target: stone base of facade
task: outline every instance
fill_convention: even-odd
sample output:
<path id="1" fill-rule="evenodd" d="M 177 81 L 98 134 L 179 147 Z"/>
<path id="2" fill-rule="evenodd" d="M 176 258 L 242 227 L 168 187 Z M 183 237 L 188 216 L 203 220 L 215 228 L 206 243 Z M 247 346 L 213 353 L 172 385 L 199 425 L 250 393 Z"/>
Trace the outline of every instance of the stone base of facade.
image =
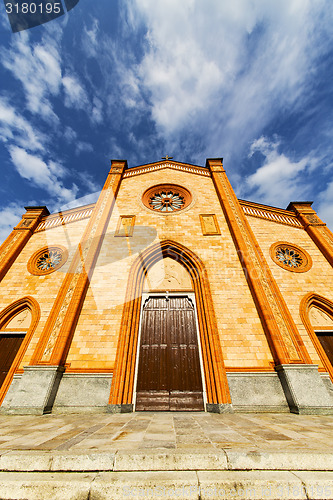
<path id="1" fill-rule="evenodd" d="M 230 404 L 206 403 L 206 411 L 212 413 L 216 413 L 220 414 L 227 413 L 232 413 L 233 411 L 233 406 Z"/>
<path id="2" fill-rule="evenodd" d="M 301 414 L 333 414 L 333 385 L 327 373 L 319 374 L 317 365 L 281 365 L 276 368 L 276 372 L 231 372 L 227 374 L 232 404 L 206 404 L 206 411 L 219 414 L 235 412 L 291 412 Z M 55 366 L 29 366 L 24 368 L 24 375 L 15 375 L 0 410 L 0 414 L 12 414 L 41 415 L 47 413 L 126 413 L 133 412 L 134 404 L 122 404 L 112 405 L 108 404 L 112 379 L 112 374 L 96 374 L 88 373 L 80 374 L 68 373 L 63 374 L 64 368 Z"/>
<path id="3" fill-rule="evenodd" d="M 107 407 L 107 412 L 110 413 L 129 413 L 133 412 L 134 405 L 132 404 L 109 404 Z"/>
<path id="4" fill-rule="evenodd" d="M 290 412 L 289 407 L 277 373 L 273 372 L 228 372 L 227 376 L 232 403 L 233 408 L 235 412 Z"/>
<path id="5" fill-rule="evenodd" d="M 62 378 L 55 400 L 52 412 L 57 413 L 106 412 L 109 398 L 112 379 L 112 374 L 90 373 L 65 373 Z"/>
<path id="6" fill-rule="evenodd" d="M 47 413 L 51 413 L 53 405 L 64 370 L 64 367 L 54 366 L 28 366 L 24 368 L 24 372 L 20 379 L 17 379 L 8 392 L 0 409 L 0 414 L 14 414 L 41 415 Z"/>
<path id="7" fill-rule="evenodd" d="M 293 365 L 280 365 L 275 368 L 279 377 L 291 412 L 299 414 L 333 414 L 333 399 L 331 391 L 327 389 L 329 384 L 324 382 L 318 371 L 318 365 Z"/>

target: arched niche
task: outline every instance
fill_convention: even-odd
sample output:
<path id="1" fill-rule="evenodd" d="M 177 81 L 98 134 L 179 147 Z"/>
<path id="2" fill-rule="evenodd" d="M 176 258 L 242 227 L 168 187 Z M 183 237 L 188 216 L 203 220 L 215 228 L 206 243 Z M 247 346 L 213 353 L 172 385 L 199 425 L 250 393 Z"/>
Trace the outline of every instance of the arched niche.
<path id="1" fill-rule="evenodd" d="M 1 376 L 0 381 L 1 385 L 0 390 L 0 405 L 5 396 L 12 381 L 13 377 L 19 366 L 34 333 L 40 317 L 40 309 L 36 300 L 31 297 L 25 297 L 9 305 L 0 314 L 0 349 Z"/>
<path id="2" fill-rule="evenodd" d="M 323 364 L 330 376 L 333 383 L 333 302 L 326 298 L 313 293 L 308 293 L 303 299 L 300 306 L 300 315 L 310 337 Z"/>
<path id="3" fill-rule="evenodd" d="M 193 286 L 190 275 L 184 266 L 170 257 L 165 257 L 157 262 L 148 270 L 144 280 L 143 289 L 144 292 L 157 291 L 193 291 Z"/>

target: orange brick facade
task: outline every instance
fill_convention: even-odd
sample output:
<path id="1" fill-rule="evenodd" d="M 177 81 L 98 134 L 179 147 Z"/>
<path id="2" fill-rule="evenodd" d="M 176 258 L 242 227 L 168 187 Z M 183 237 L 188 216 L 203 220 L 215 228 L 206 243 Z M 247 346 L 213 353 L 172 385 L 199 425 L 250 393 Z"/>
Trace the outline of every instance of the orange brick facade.
<path id="1" fill-rule="evenodd" d="M 136 379 L 143 294 L 189 293 L 195 302 L 205 407 L 209 411 L 260 411 L 331 412 L 333 405 L 331 382 L 333 378 L 332 359 L 320 340 L 321 334 L 333 335 L 333 235 L 312 209 L 310 203 L 291 203 L 286 210 L 238 200 L 230 184 L 220 159 L 210 159 L 204 168 L 168 160 L 129 169 L 125 161 L 115 160 L 96 204 L 50 215 L 45 207 L 28 207 L 27 212 L 0 249 L 0 336 L 25 334 L 1 388 L 1 411 L 5 413 L 40 413 L 52 411 L 130 411 L 135 409 Z M 185 208 L 167 214 L 148 208 L 144 195 L 151 187 L 164 185 L 182 187 L 190 197 Z M 309 261 L 304 269 L 280 267 L 272 257 L 275 243 L 294 246 Z M 40 250 L 52 247 L 65 250 L 60 267 L 48 274 L 32 272 L 31 266 L 38 260 Z M 42 398 L 33 402 L 22 399 L 22 391 L 33 391 L 34 384 Z M 311 402 L 303 392 L 304 384 L 319 394 L 317 402 Z"/>

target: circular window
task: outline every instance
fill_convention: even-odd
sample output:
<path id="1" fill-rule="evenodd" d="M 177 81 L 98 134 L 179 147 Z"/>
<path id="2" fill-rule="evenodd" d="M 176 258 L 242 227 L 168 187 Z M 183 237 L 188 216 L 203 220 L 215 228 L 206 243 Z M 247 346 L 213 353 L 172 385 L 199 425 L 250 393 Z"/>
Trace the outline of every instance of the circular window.
<path id="1" fill-rule="evenodd" d="M 310 255 L 306 251 L 295 245 L 285 242 L 277 242 L 271 246 L 270 250 L 270 254 L 273 261 L 278 265 L 284 269 L 295 272 L 304 272 L 309 270 L 312 266 L 312 261 Z"/>
<path id="2" fill-rule="evenodd" d="M 170 184 L 162 184 L 149 189 L 144 194 L 142 200 L 145 206 L 154 211 L 166 214 L 177 212 L 187 207 L 191 203 L 192 199 L 190 192 L 185 188 Z"/>
<path id="3" fill-rule="evenodd" d="M 33 254 L 28 263 L 28 270 L 31 274 L 38 275 L 46 275 L 51 273 L 55 271 L 61 267 L 67 261 L 68 255 L 67 249 L 61 246 L 49 246 L 41 249 Z"/>

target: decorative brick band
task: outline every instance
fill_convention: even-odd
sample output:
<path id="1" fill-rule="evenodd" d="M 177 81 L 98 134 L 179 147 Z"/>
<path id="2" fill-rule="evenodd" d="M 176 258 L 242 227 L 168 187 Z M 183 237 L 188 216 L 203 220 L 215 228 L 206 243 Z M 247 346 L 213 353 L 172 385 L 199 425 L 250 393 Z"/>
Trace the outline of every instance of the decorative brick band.
<path id="1" fill-rule="evenodd" d="M 61 212 L 52 215 L 42 220 L 34 232 L 39 232 L 48 229 L 56 227 L 78 221 L 84 219 L 89 218 L 92 214 L 94 206 L 93 206 L 85 207 L 81 209 L 75 211 L 71 210 L 69 213 L 68 211 L 63 214 Z"/>
<path id="2" fill-rule="evenodd" d="M 302 223 L 295 217 L 297 216 L 283 215 L 279 214 L 273 211 L 266 210 L 255 208 L 250 207 L 241 203 L 243 210 L 246 215 L 257 217 L 283 224 L 289 225 L 300 228 L 303 228 Z"/>
<path id="3" fill-rule="evenodd" d="M 123 178 L 126 178 L 159 170 L 166 168 L 169 168 L 182 171 L 204 176 L 206 177 L 210 177 L 210 173 L 208 170 L 197 167 L 178 164 L 171 162 L 166 162 L 160 164 L 149 166 L 139 167 L 132 169 L 128 170 L 124 173 Z"/>

